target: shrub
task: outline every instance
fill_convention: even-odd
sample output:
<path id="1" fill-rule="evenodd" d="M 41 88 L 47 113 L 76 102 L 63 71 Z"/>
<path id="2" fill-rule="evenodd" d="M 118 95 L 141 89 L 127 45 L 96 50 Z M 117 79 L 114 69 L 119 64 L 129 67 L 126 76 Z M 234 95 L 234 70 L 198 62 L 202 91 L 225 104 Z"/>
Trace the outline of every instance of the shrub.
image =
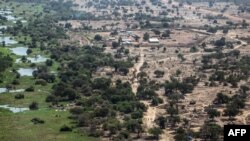
<path id="1" fill-rule="evenodd" d="M 12 84 L 15 85 L 19 85 L 20 84 L 19 80 L 16 79 L 12 81 Z"/>
<path id="2" fill-rule="evenodd" d="M 34 88 L 35 87 L 31 86 L 29 87 L 24 91 L 29 92 L 34 92 Z"/>
<path id="3" fill-rule="evenodd" d="M 45 80 L 41 79 L 37 80 L 35 83 L 35 85 L 39 85 L 46 86 L 47 84 L 47 82 Z"/>
<path id="4" fill-rule="evenodd" d="M 48 95 L 46 99 L 46 102 L 52 102 L 56 100 L 56 97 L 53 95 Z"/>
<path id="5" fill-rule="evenodd" d="M 24 99 L 24 95 L 22 94 L 16 94 L 15 97 L 15 99 Z"/>
<path id="6" fill-rule="evenodd" d="M 34 124 L 44 124 L 45 122 L 45 121 L 39 118 L 34 118 L 31 120 L 33 123 Z"/>
<path id="7" fill-rule="evenodd" d="M 95 35 L 94 39 L 97 41 L 101 41 L 102 40 L 102 36 L 98 34 L 96 35 Z"/>
<path id="8" fill-rule="evenodd" d="M 72 128 L 66 125 L 63 125 L 60 129 L 61 132 L 67 132 L 72 131 Z"/>
<path id="9" fill-rule="evenodd" d="M 19 79 L 21 76 L 17 71 L 16 75 L 16 79 Z"/>
<path id="10" fill-rule="evenodd" d="M 36 65 L 35 63 L 31 63 L 30 66 L 31 67 L 33 68 L 37 66 Z"/>
<path id="11" fill-rule="evenodd" d="M 32 52 L 32 49 L 29 48 L 26 53 L 29 54 L 33 53 Z"/>
<path id="12" fill-rule="evenodd" d="M 38 104 L 37 102 L 32 102 L 29 106 L 30 111 L 31 110 L 35 110 L 39 109 Z"/>
<path id="13" fill-rule="evenodd" d="M 163 77 L 165 73 L 164 72 L 164 71 L 157 70 L 153 73 L 155 74 L 157 78 Z"/>
<path id="14" fill-rule="evenodd" d="M 52 66 L 53 64 L 53 60 L 47 59 L 49 60 L 45 60 L 47 61 L 45 62 L 47 66 Z"/>
<path id="15" fill-rule="evenodd" d="M 219 40 L 215 41 L 214 45 L 215 43 L 215 46 L 219 46 L 220 47 L 225 46 L 226 42 L 224 37 L 223 37 Z"/>
<path id="16" fill-rule="evenodd" d="M 103 48 L 107 47 L 107 44 L 104 43 L 102 47 L 105 47 Z"/>
<path id="17" fill-rule="evenodd" d="M 90 133 L 88 135 L 92 137 L 99 137 L 103 135 L 103 132 L 99 130 L 95 130 L 95 131 L 88 132 Z"/>

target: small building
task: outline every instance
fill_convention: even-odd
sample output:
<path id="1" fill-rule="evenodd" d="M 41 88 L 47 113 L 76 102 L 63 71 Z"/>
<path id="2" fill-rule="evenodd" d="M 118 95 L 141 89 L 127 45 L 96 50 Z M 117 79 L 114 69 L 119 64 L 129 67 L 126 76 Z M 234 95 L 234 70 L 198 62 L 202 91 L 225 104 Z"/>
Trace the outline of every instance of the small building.
<path id="1" fill-rule="evenodd" d="M 122 44 L 125 45 L 131 45 L 133 41 L 132 39 L 128 38 L 122 38 Z"/>
<path id="2" fill-rule="evenodd" d="M 149 43 L 159 43 L 159 42 L 158 38 L 149 38 Z"/>
<path id="3" fill-rule="evenodd" d="M 133 40 L 129 38 L 122 38 L 122 42 L 132 42 Z"/>
<path id="4" fill-rule="evenodd" d="M 111 37 L 107 40 L 112 41 L 116 40 L 116 38 L 115 37 Z"/>

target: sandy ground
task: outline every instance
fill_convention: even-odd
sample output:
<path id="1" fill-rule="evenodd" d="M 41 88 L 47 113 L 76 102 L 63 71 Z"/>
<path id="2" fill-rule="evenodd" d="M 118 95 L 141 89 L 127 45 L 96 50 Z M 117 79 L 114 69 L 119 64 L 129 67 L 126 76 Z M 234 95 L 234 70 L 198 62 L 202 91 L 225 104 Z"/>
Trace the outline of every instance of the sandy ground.
<path id="1" fill-rule="evenodd" d="M 134 72 L 135 70 L 135 76 L 134 83 L 132 83 L 132 89 L 133 93 L 137 94 L 135 93 L 137 93 L 137 89 L 139 85 L 139 84 L 138 80 L 136 76 L 137 76 L 137 74 L 141 72 L 140 68 L 141 68 L 144 62 L 144 55 L 142 51 L 142 49 L 140 49 L 140 54 L 139 52 L 140 56 L 139 58 L 140 58 L 138 62 L 134 65 L 134 69 L 133 67 L 131 72 Z"/>
<path id="2" fill-rule="evenodd" d="M 141 68 L 144 62 L 148 62 L 148 68 L 143 69 L 148 75 L 150 80 L 155 80 L 163 84 L 165 80 L 169 80 L 170 76 L 175 75 L 176 70 L 180 69 L 183 72 L 178 79 L 197 74 L 196 65 L 191 62 L 195 59 L 200 60 L 203 55 L 212 54 L 209 52 L 204 52 L 200 48 L 198 52 L 192 53 L 189 51 L 190 47 L 185 45 L 193 43 L 198 46 L 198 42 L 207 42 L 213 38 L 217 39 L 224 36 L 228 39 L 235 41 L 239 41 L 242 43 L 234 46 L 234 48 L 243 51 L 249 47 L 246 42 L 241 39 L 236 37 L 239 33 L 242 37 L 244 32 L 244 36 L 249 36 L 249 33 L 245 31 L 237 31 L 235 30 L 231 31 L 226 35 L 219 32 L 215 34 L 207 33 L 204 31 L 189 29 L 191 30 L 172 30 L 171 38 L 167 39 L 161 39 L 160 42 L 167 48 L 165 53 L 163 53 L 162 48 L 158 49 L 154 49 L 149 46 L 144 46 L 136 49 L 132 47 L 129 47 L 130 51 L 130 55 L 134 56 L 139 54 L 139 61 L 135 63 L 133 68 L 131 68 L 128 76 L 121 76 L 114 74 L 117 80 L 118 79 L 130 81 L 132 85 L 132 90 L 136 95 L 139 84 L 137 77 L 137 74 L 141 72 Z M 225 91 L 234 91 L 229 88 L 220 86 L 211 88 L 211 87 L 204 86 L 204 82 L 201 82 L 190 95 L 189 93 L 182 102 L 186 111 L 182 111 L 181 117 L 183 117 L 192 119 L 193 129 L 198 131 L 200 127 L 204 122 L 207 117 L 204 109 L 212 103 L 218 92 Z M 217 9 L 224 6 L 223 4 L 217 5 L 213 8 L 209 9 L 206 6 L 197 4 L 190 5 L 184 5 L 184 7 L 180 8 L 180 16 L 176 12 L 168 14 L 171 17 L 179 17 L 183 16 L 185 20 L 180 20 L 179 22 L 184 25 L 194 25 L 198 27 L 202 26 L 205 24 L 214 24 L 206 19 L 202 19 L 202 16 L 209 14 L 212 15 L 217 15 L 222 13 Z M 165 92 L 157 92 L 158 95 L 164 99 L 164 103 L 156 107 L 152 107 L 149 101 L 142 101 L 148 108 L 144 115 L 143 122 L 146 130 L 155 126 L 155 120 L 157 116 L 166 114 L 164 110 L 160 107 L 168 102 L 163 95 L 160 95 Z M 81 21 L 86 24 L 93 25 L 94 29 L 106 27 L 109 30 L 117 28 L 126 29 L 126 24 L 133 21 L 119 21 L 114 19 L 110 21 Z M 237 8 L 233 7 L 234 11 L 233 12 L 227 11 L 222 15 L 228 19 L 220 20 L 218 25 L 225 25 L 226 20 L 231 20 L 235 22 L 240 22 L 244 19 L 248 22 L 250 22 L 249 18 L 240 17 L 234 15 Z M 174 141 L 171 129 L 165 129 L 163 135 L 162 133 L 160 141 Z M 236 117 L 245 124 L 248 120 L 250 112 L 244 110 L 241 115 Z M 72 35 L 71 39 L 78 40 L 80 45 L 91 42 L 79 35 Z M 155 34 L 151 30 L 142 30 L 134 29 L 133 33 L 142 37 L 145 32 L 149 32 L 151 36 Z M 157 6 L 153 6 L 147 1 L 146 5 L 155 11 L 152 15 L 156 15 L 163 10 Z M 154 71 L 158 69 L 165 72 L 163 78 L 155 78 Z M 161 0 L 170 10 L 173 5 L 178 5 L 179 3 L 174 1 L 173 3 L 169 5 L 167 0 Z M 95 9 L 82 7 L 78 7 L 80 10 L 95 11 L 97 15 L 102 14 Z M 128 9 L 128 13 L 133 13 L 138 12 L 138 9 L 134 7 L 125 7 L 123 8 Z M 186 60 L 187 61 L 181 62 L 177 55 L 176 50 L 183 55 Z M 107 46 L 106 52 L 114 54 L 116 51 Z M 75 0 L 78 4 L 82 5 L 87 1 Z M 109 37 L 108 32 L 100 33 L 103 37 Z M 74 27 L 80 26 L 80 24 L 76 22 L 72 22 Z M 196 101 L 196 105 L 190 105 L 190 101 L 194 101 Z M 111 8 L 106 11 L 108 15 L 113 9 Z M 226 49 L 222 52 L 228 52 L 233 49 Z M 201 13 L 201 16 L 192 13 L 194 12 Z M 183 48 L 179 48 L 180 44 L 183 44 Z M 119 23 L 114 26 L 110 23 Z M 139 43 L 143 42 L 141 37 Z M 145 12 L 144 8 L 141 12 Z M 217 121 L 222 124 L 222 121 Z M 213 48 L 215 46 L 209 45 Z"/>

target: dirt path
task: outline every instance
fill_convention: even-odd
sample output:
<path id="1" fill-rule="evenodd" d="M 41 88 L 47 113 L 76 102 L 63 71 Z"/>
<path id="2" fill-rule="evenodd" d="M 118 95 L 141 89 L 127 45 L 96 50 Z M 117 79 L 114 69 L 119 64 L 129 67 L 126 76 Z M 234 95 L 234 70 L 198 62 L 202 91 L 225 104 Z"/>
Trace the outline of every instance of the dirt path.
<path id="1" fill-rule="evenodd" d="M 145 112 L 144 118 L 143 120 L 145 124 L 145 127 L 148 129 L 154 127 L 154 122 L 156 118 L 156 107 L 154 107 L 150 106 L 150 102 L 148 101 L 142 101 L 142 103 L 143 103 L 148 107 L 147 112 Z"/>
<path id="2" fill-rule="evenodd" d="M 241 119 L 240 120 L 240 122 L 241 120 L 244 125 L 250 124 L 248 122 L 248 118 L 250 114 L 250 111 L 243 111 L 243 113 L 235 118 Z"/>
<path id="3" fill-rule="evenodd" d="M 143 103 L 148 107 L 147 111 L 145 112 L 143 118 L 143 122 L 146 128 L 148 129 L 154 127 L 154 123 L 156 116 L 156 107 L 154 107 L 150 106 L 150 101 L 140 101 Z M 137 74 L 141 72 L 140 68 L 141 68 L 144 62 L 144 55 L 143 50 L 141 47 L 140 50 L 139 60 L 134 66 L 131 71 L 134 72 L 135 70 L 134 76 L 133 74 L 134 80 L 132 84 L 132 90 L 134 93 L 135 94 L 137 93 L 137 89 L 139 85 L 139 83 L 137 78 Z"/>
<path id="4" fill-rule="evenodd" d="M 139 85 L 138 79 L 137 78 L 137 74 L 141 72 L 140 69 L 142 66 L 144 62 L 144 55 L 142 50 L 140 47 L 140 53 L 139 60 L 134 66 L 131 71 L 134 72 L 135 71 L 133 78 L 134 76 L 134 82 L 132 84 L 132 90 L 135 95 L 137 93 L 137 89 Z"/>
<path id="5" fill-rule="evenodd" d="M 156 116 L 156 108 L 150 106 L 150 102 L 146 101 L 140 101 L 143 103 L 148 107 L 147 111 L 144 114 L 144 118 L 143 120 L 146 127 L 148 129 L 153 127 L 155 118 Z M 140 57 L 139 61 L 135 64 L 133 72 L 134 71 L 136 72 L 135 75 L 134 83 L 132 85 L 132 90 L 135 94 L 137 93 L 137 89 L 139 85 L 138 79 L 137 78 L 137 74 L 141 72 L 140 68 L 141 68 L 144 62 L 144 54 L 142 50 L 142 48 L 140 48 Z"/>
<path id="6" fill-rule="evenodd" d="M 243 46 L 243 45 L 247 45 L 248 43 L 242 40 L 236 38 L 236 36 L 230 35 L 230 38 L 236 40 L 236 41 L 240 41 L 242 43 L 240 44 L 233 48 L 236 49 L 237 49 Z"/>
<path id="7" fill-rule="evenodd" d="M 173 136 L 170 131 L 171 130 L 166 129 L 165 131 L 164 129 L 164 132 L 161 136 L 160 140 L 158 141 L 173 141 L 174 140 Z"/>

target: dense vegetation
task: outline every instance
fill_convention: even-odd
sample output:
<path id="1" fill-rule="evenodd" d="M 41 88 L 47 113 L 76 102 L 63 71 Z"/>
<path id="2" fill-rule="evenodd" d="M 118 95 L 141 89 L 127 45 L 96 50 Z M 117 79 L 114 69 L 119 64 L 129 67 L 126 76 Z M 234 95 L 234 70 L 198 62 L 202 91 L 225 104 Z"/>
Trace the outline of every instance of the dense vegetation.
<path id="1" fill-rule="evenodd" d="M 7 69 L 12 66 L 13 62 L 13 59 L 9 56 L 7 56 L 0 52 L 0 65 L 1 63 L 0 68 L 0 82 L 4 81 L 2 80 L 3 74 L 3 72 Z"/>
<path id="2" fill-rule="evenodd" d="M 103 53 L 104 48 L 101 48 L 93 46 L 84 46 L 84 47 L 65 45 L 61 45 L 59 41 L 68 37 L 64 33 L 66 30 L 56 24 L 58 20 L 80 19 L 85 18 L 80 14 L 76 15 L 75 11 L 71 9 L 73 5 L 72 2 L 52 1 L 32 1 L 35 3 L 42 3 L 45 12 L 29 19 L 27 25 L 22 24 L 19 20 L 14 26 L 8 28 L 3 32 L 16 36 L 26 36 L 26 39 L 20 43 L 26 44 L 30 49 L 30 53 L 35 49 L 45 51 L 49 54 L 51 59 L 46 61 L 44 65 L 43 64 L 37 65 L 37 70 L 33 72 L 33 75 L 37 85 L 46 86 L 48 82 L 53 84 L 52 93 L 46 97 L 46 102 L 51 102 L 51 106 L 55 108 L 59 108 L 62 102 L 68 102 L 73 104 L 70 111 L 71 114 L 70 118 L 76 121 L 74 128 L 84 129 L 89 135 L 94 137 L 105 136 L 113 137 L 119 139 L 130 138 L 129 134 L 134 133 L 139 137 L 143 131 L 142 122 L 143 113 L 146 109 L 145 105 L 140 103 L 132 91 L 130 83 L 119 80 L 115 83 L 112 83 L 111 79 L 102 77 L 97 78 L 91 76 L 101 67 L 110 67 L 114 69 L 116 73 L 120 73 L 122 75 L 126 75 L 128 72 L 128 68 L 133 66 L 132 60 L 129 58 L 126 60 L 115 60 L 112 55 Z M 58 73 L 58 77 L 50 73 L 50 68 L 53 64 L 54 61 L 59 64 L 57 68 Z M 32 110 L 37 110 L 39 107 L 38 103 L 34 101 L 28 106 Z M 41 119 L 34 118 L 31 122 L 38 123 L 42 123 L 46 122 Z M 61 128 L 61 131 L 71 131 L 71 128 L 66 125 Z M 34 92 L 34 87 L 31 86 L 25 91 L 30 92 Z M 18 99 L 25 98 L 24 96 L 17 96 Z M 12 65 L 7 62 L 6 61 L 6 67 Z M 0 60 L 5 62 L 4 58 Z M 5 57 L 7 61 L 9 57 Z"/>

